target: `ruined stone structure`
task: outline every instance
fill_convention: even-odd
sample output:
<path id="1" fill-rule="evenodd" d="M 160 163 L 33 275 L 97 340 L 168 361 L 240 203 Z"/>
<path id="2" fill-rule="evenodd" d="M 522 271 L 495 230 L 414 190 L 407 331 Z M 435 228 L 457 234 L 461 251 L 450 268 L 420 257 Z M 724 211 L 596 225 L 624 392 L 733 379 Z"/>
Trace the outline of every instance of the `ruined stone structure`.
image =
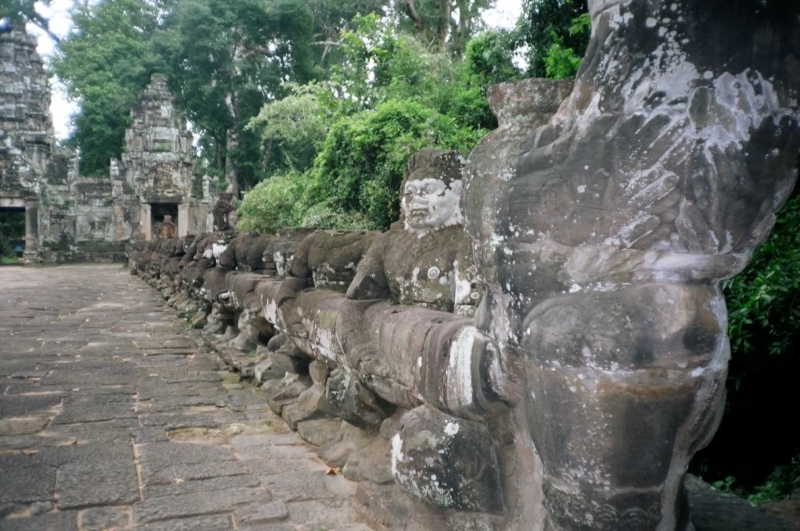
<path id="1" fill-rule="evenodd" d="M 705 531 L 709 518 L 691 519 L 697 486 L 685 481 L 689 458 L 711 440 L 722 414 L 729 351 L 726 308 L 718 282 L 740 272 L 772 229 L 775 214 L 796 184 L 799 143 L 800 36 L 797 3 L 590 0 L 593 31 L 589 51 L 575 83 L 531 80 L 494 87 L 488 95 L 501 126 L 482 141 L 463 166 L 453 154 L 426 150 L 410 160 L 403 190 L 404 218 L 387 233 L 288 232 L 272 235 L 219 233 L 138 245 L 130 255 L 131 269 L 160 288 L 175 307 L 188 314 L 232 368 L 261 384 L 271 408 L 319 450 L 322 459 L 359 483 L 358 500 L 377 523 L 396 530 Z"/>
<path id="2" fill-rule="evenodd" d="M 36 39 L 21 30 L 14 29 L 7 33 L 0 33 L 0 136 L 0 208 L 26 211 L 26 259 L 36 257 L 39 246 L 39 211 L 42 186 L 41 178 L 48 168 L 55 144 L 50 110 L 50 90 L 42 61 L 36 50 Z"/>
<path id="3" fill-rule="evenodd" d="M 36 40 L 21 30 L 15 29 L 0 36 L 0 209 L 24 210 L 26 218 L 26 263 L 58 263 L 72 261 L 105 261 L 124 260 L 125 246 L 137 238 L 147 240 L 155 236 L 165 216 L 172 216 L 177 236 L 208 231 L 212 226 L 211 208 L 216 193 L 206 176 L 194 172 L 192 139 L 184 119 L 175 109 L 164 76 L 154 75 L 151 84 L 143 93 L 141 105 L 132 110 L 133 125 L 126 133 L 126 147 L 121 162 L 112 159 L 109 178 L 81 177 L 75 154 L 56 148 L 49 108 L 50 92 L 42 61 L 36 51 Z"/>
<path id="4" fill-rule="evenodd" d="M 211 207 L 214 203 L 207 176 L 194 173 L 194 151 L 191 135 L 186 127 L 186 120 L 174 107 L 174 98 L 168 89 L 165 75 L 153 74 L 151 83 L 142 94 L 140 106 L 131 110 L 133 125 L 126 131 L 124 152 L 121 161 L 111 160 L 111 176 L 114 183 L 114 195 L 115 211 L 123 214 L 116 227 L 116 237 L 122 241 L 137 235 L 148 241 L 157 235 L 156 224 L 160 224 L 166 215 L 171 216 L 179 237 L 211 230 Z"/>

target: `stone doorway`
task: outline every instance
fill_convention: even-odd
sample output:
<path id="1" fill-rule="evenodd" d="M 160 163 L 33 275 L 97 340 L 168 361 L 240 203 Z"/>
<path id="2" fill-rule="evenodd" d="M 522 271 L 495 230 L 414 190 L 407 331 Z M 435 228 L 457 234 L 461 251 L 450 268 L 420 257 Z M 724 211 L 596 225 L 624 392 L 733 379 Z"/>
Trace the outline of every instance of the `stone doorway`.
<path id="1" fill-rule="evenodd" d="M 167 215 L 172 216 L 172 221 L 176 226 L 177 234 L 181 234 L 181 228 L 179 222 L 179 211 L 177 203 L 150 203 L 150 221 L 152 229 L 152 238 L 157 238 L 160 231 L 161 225 Z"/>
<path id="2" fill-rule="evenodd" d="M 0 220 L 5 228 L 0 229 L 4 236 L 7 231 L 14 242 L 13 247 L 15 256 L 22 250 L 25 262 L 35 262 L 38 258 L 39 220 L 39 202 L 37 198 L 25 197 L 16 192 L 0 192 Z"/>
<path id="3" fill-rule="evenodd" d="M 5 264 L 18 263 L 24 252 L 26 247 L 26 219 L 24 206 L 20 207 L 4 207 L 0 206 L 0 264 Z"/>

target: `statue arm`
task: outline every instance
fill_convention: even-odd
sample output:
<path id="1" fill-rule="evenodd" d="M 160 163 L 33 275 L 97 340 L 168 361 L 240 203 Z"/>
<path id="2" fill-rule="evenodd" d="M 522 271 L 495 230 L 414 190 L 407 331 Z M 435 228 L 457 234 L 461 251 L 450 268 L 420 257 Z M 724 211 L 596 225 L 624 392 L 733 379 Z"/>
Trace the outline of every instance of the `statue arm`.
<path id="1" fill-rule="evenodd" d="M 388 279 L 385 274 L 383 260 L 385 239 L 382 234 L 371 246 L 365 257 L 361 261 L 357 268 L 355 277 L 349 287 L 345 296 L 349 299 L 359 300 L 382 299 L 391 299 L 391 294 Z"/>

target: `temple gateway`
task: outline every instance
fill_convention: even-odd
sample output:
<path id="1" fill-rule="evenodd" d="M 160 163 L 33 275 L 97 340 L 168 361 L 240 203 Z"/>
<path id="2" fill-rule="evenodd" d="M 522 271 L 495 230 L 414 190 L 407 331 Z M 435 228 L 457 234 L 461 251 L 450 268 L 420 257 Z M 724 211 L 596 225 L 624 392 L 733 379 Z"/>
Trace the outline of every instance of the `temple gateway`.
<path id="1" fill-rule="evenodd" d="M 218 195 L 215 185 L 195 163 L 194 150 L 186 119 L 176 110 L 164 76 L 156 74 L 141 96 L 140 105 L 131 110 L 132 124 L 125 134 L 125 145 L 121 160 L 111 160 L 108 176 L 81 176 L 77 155 L 56 146 L 50 111 L 50 91 L 42 60 L 36 51 L 36 40 L 21 30 L 16 29 L 0 34 L 0 86 L 0 198 L 0 210 L 25 216 L 24 259 L 27 264 L 47 264 L 80 261 L 125 261 L 125 247 L 136 240 L 149 240 L 157 236 L 166 215 L 172 217 L 176 237 L 213 230 L 212 210 Z"/>

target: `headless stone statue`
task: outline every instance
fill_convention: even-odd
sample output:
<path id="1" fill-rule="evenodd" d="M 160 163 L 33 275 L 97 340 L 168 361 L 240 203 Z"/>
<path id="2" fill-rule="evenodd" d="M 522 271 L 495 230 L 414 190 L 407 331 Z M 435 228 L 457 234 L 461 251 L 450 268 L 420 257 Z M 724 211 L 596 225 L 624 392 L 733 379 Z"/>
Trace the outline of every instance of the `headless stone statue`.
<path id="1" fill-rule="evenodd" d="M 164 219 L 159 228 L 158 233 L 158 239 L 171 239 L 175 237 L 177 233 L 177 229 L 175 224 L 173 223 L 171 215 L 165 215 Z"/>
<path id="2" fill-rule="evenodd" d="M 236 211 L 233 202 L 233 193 L 229 192 L 222 192 L 212 211 L 214 222 L 214 230 L 217 232 L 223 232 L 235 229 L 236 219 Z"/>

